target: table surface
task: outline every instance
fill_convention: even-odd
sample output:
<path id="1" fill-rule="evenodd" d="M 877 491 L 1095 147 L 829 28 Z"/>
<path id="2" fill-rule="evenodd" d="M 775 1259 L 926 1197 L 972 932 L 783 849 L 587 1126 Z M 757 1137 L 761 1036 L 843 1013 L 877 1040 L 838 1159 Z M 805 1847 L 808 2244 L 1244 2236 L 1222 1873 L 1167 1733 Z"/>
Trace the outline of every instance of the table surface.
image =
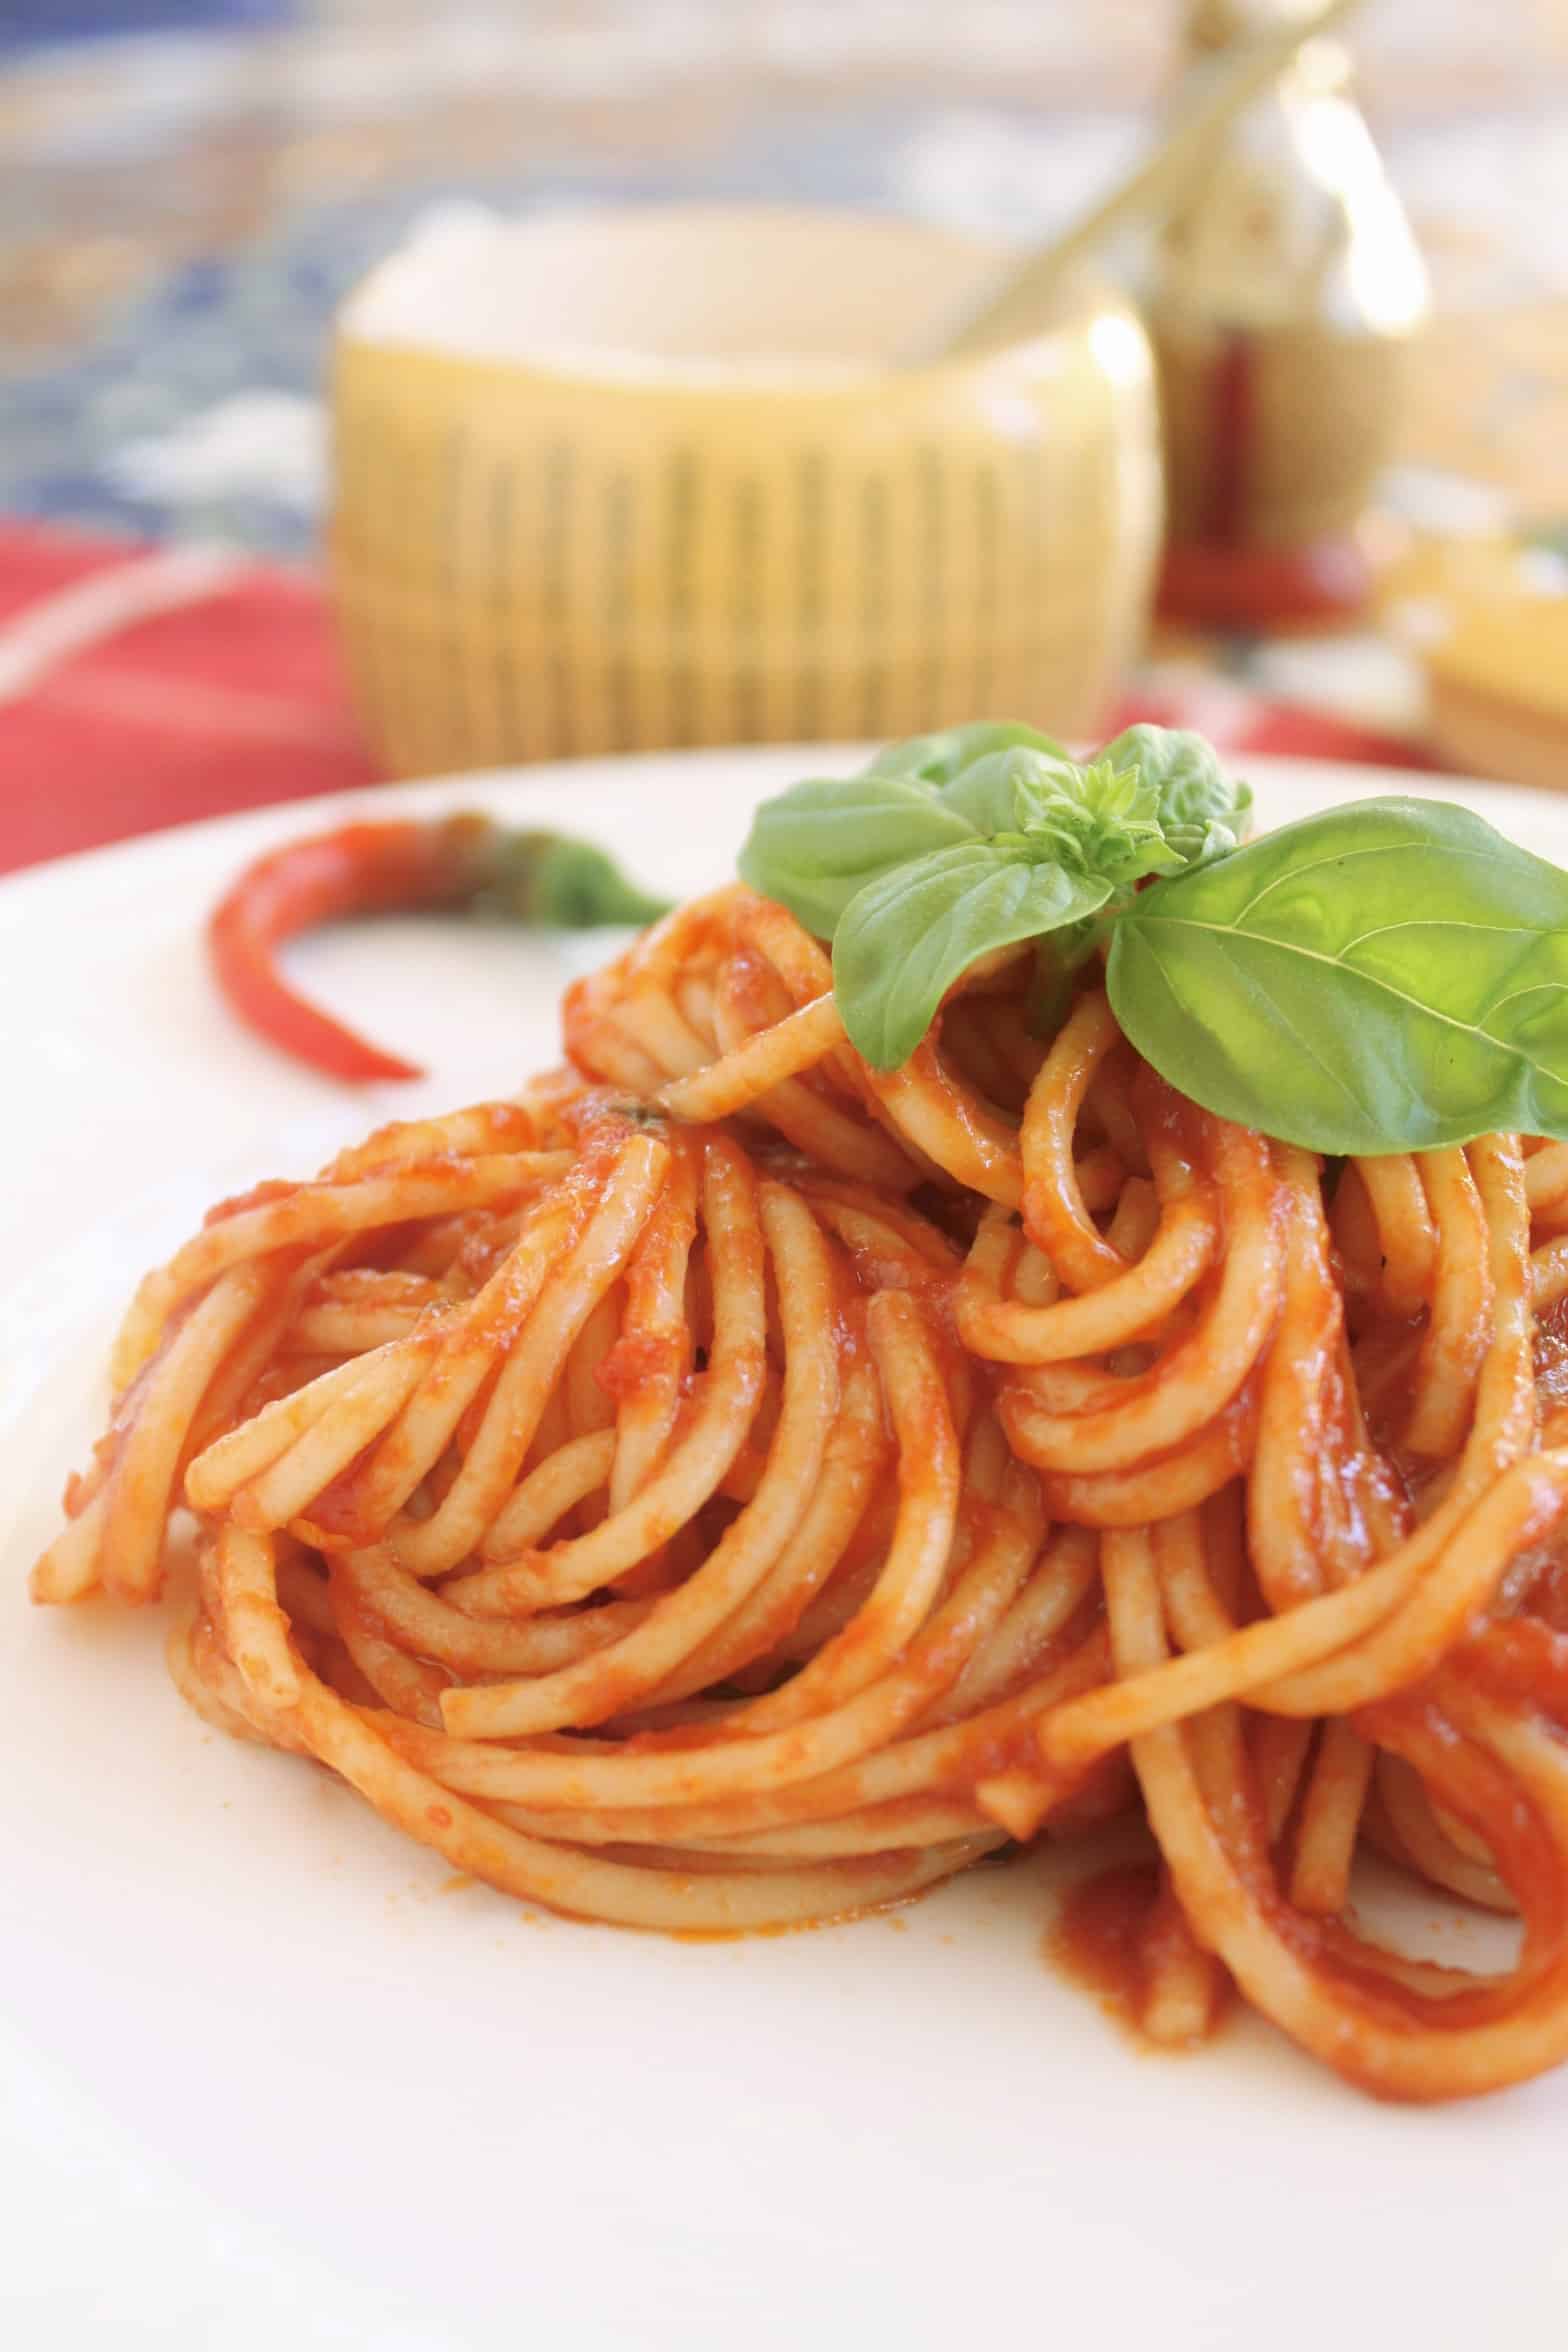
<path id="1" fill-rule="evenodd" d="M 7 153 L 0 261 L 7 355 L 0 365 L 0 510 L 154 531 L 209 530 L 290 555 L 310 546 L 322 489 L 318 380 L 323 329 L 337 296 L 413 215 L 455 195 L 513 204 L 606 196 L 747 195 L 876 204 L 1026 237 L 1069 213 L 1130 148 L 1169 63 L 1177 0 L 970 0 L 530 0 L 454 0 L 437 11 L 416 0 L 31 0 L 0 16 L 0 153 Z M 1568 243 L 1560 224 L 1568 125 L 1568 0 L 1371 0 L 1356 35 L 1367 107 L 1433 264 L 1439 310 L 1409 425 L 1407 497 L 1463 497 L 1444 476 L 1503 493 L 1538 516 L 1568 512 Z M 129 38 L 27 43 L 26 26 L 163 20 L 175 29 Z"/>

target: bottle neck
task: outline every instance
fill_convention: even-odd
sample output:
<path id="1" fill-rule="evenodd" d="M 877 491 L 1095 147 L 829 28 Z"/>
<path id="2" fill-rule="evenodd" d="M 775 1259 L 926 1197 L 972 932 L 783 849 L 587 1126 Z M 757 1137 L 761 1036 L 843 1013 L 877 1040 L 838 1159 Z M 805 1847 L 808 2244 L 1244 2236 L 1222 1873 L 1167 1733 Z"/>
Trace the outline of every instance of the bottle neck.
<path id="1" fill-rule="evenodd" d="M 1184 10 L 1184 44 L 1189 53 L 1210 53 L 1313 15 L 1316 0 L 1188 0 Z"/>
<path id="2" fill-rule="evenodd" d="M 1184 67 L 1189 72 L 1209 67 L 1220 54 L 1315 13 L 1318 0 L 1185 0 L 1180 52 Z M 1338 39 L 1326 36 L 1308 40 L 1280 76 L 1281 84 L 1307 94 L 1343 94 L 1353 77 L 1349 53 Z"/>

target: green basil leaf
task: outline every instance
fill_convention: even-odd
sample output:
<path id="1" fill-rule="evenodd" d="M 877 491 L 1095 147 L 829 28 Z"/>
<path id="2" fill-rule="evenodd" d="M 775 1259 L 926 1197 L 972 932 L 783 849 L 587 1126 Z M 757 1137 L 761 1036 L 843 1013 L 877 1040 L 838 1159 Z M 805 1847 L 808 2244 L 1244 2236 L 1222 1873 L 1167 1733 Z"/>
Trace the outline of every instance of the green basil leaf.
<path id="1" fill-rule="evenodd" d="M 1111 1000 L 1125 1034 L 1166 1079 L 1213 1112 L 1321 1153 L 1370 1155 L 1455 1144 L 1499 1128 L 1568 1138 L 1568 874 L 1512 845 L 1473 813 L 1441 803 L 1389 797 L 1333 810 L 1278 830 L 1224 860 L 1152 886 L 1115 923 L 1107 968 Z"/>
<path id="2" fill-rule="evenodd" d="M 1193 732 L 1140 724 L 1125 730 L 1096 756 L 1096 765 L 1138 769 L 1155 793 L 1157 819 L 1162 836 L 1186 866 L 1201 865 L 1235 850 L 1245 836 L 1253 798 L 1250 786 L 1227 777 L 1207 739 Z"/>
<path id="3" fill-rule="evenodd" d="M 850 1040 L 873 1067 L 892 1070 L 906 1061 L 924 1036 L 946 991 L 978 957 L 1096 913 L 1111 893 L 1104 879 L 1072 876 L 1053 863 L 1034 860 L 1024 851 L 976 841 L 901 863 L 863 888 L 849 904 L 834 940 L 835 992 Z"/>
<path id="4" fill-rule="evenodd" d="M 1183 857 L 1165 841 L 1158 822 L 1156 789 L 1136 767 L 1119 770 L 1098 762 L 1046 780 L 1026 831 L 1037 854 L 1051 857 L 1073 872 L 1100 875 L 1116 886 L 1126 886 L 1152 873 L 1180 871 Z"/>
<path id="5" fill-rule="evenodd" d="M 1070 798 L 1079 771 L 1072 762 L 1027 746 L 1013 746 L 979 755 L 940 790 L 940 805 L 964 817 L 977 836 L 1024 833 L 1052 802 Z"/>
<path id="6" fill-rule="evenodd" d="M 974 840 L 976 830 L 959 811 L 948 809 L 931 789 L 913 778 L 868 773 L 855 779 L 802 781 L 759 807 L 737 865 L 742 878 L 754 889 L 782 903 L 810 932 L 831 941 L 846 905 L 870 879 L 925 852 Z"/>
<path id="7" fill-rule="evenodd" d="M 1136 766 L 1118 769 L 1102 761 L 1086 767 L 1021 746 L 981 757 L 941 791 L 942 804 L 968 817 L 981 837 L 1027 844 L 1035 859 L 1055 861 L 1074 873 L 1100 875 L 1114 884 L 1127 884 L 1153 872 L 1179 871 L 1186 861 L 1164 838 L 1158 819 L 1158 789 Z"/>
<path id="8" fill-rule="evenodd" d="M 1065 763 L 1070 756 L 1055 739 L 1019 722 L 975 722 L 888 746 L 872 762 L 867 774 L 910 776 L 940 787 L 951 782 L 979 758 L 1015 746 L 1028 748 Z"/>

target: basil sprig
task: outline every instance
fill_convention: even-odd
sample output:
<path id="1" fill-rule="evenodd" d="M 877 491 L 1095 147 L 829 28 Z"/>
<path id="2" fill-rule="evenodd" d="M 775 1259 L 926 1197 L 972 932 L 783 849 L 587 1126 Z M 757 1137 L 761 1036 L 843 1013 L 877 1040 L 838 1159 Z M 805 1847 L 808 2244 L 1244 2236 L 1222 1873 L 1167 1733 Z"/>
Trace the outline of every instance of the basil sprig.
<path id="1" fill-rule="evenodd" d="M 760 808 L 739 863 L 743 877 L 833 944 L 836 992 L 850 1038 L 874 1067 L 895 1068 L 913 1053 L 948 989 L 979 956 L 1022 942 L 1070 931 L 1073 954 L 1085 951 L 1090 920 L 1130 901 L 1133 885 L 1151 874 L 1174 873 L 1235 845 L 1251 794 L 1224 779 L 1210 747 L 1197 736 L 1132 728 L 1084 767 L 1050 739 L 1024 727 L 982 724 L 892 748 L 858 778 L 805 781 Z"/>
<path id="2" fill-rule="evenodd" d="M 1453 1144 L 1501 1127 L 1568 1138 L 1568 874 L 1510 844 L 1476 815 L 1443 803 L 1393 797 L 1336 808 L 1241 847 L 1251 797 L 1196 734 L 1131 728 L 1084 765 L 1027 727 L 984 724 L 892 747 L 856 778 L 803 782 L 758 810 L 740 872 L 832 945 L 836 993 L 849 1038 L 875 1068 L 897 1068 L 915 1049 L 949 990 L 978 958 L 1025 941 L 1040 942 L 1046 998 L 1097 941 L 1108 940 L 1107 986 L 1122 1029 L 1171 1084 L 1213 1112 L 1313 1150 L 1368 1155 Z"/>

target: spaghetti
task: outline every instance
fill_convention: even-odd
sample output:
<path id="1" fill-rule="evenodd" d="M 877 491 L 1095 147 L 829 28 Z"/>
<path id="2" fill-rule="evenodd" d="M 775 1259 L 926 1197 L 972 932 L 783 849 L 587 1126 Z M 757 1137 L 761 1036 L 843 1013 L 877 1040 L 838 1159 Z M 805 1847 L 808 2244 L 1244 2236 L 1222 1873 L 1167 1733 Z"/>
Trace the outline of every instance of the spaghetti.
<path id="1" fill-rule="evenodd" d="M 1554 1538 L 1568 1504 L 1568 1391 L 1559 1321 L 1568 1286 L 1568 1147 L 1509 1137 L 1338 1168 L 1196 1110 L 1136 1058 L 1092 985 L 1046 1045 L 1030 1029 L 1026 952 L 975 965 L 903 1069 L 877 1073 L 845 1041 L 826 951 L 778 906 L 737 886 L 681 909 L 567 996 L 568 1070 L 503 1103 L 386 1129 L 308 1182 L 229 1201 L 137 1295 L 117 1348 L 114 1421 L 33 1579 L 39 1600 L 155 1597 L 188 1509 L 195 1575 L 169 1654 L 185 1696 L 226 1730 L 314 1755 L 452 1864 L 534 1902 L 634 1927 L 717 1931 L 808 1922 L 907 1897 L 1002 1845 L 1140 1809 L 1159 1851 L 1160 1888 L 1138 1940 L 1140 2017 L 1158 2039 L 1189 2040 L 1213 2023 L 1227 1979 L 1304 2047 L 1380 2096 L 1436 2100 L 1515 2082 L 1568 2055 L 1568 1639 Z M 1516 1966 L 1485 1980 L 1416 1963 L 1357 1934 L 1349 1878 L 1363 1843 L 1442 1888 L 1521 1919 Z"/>

